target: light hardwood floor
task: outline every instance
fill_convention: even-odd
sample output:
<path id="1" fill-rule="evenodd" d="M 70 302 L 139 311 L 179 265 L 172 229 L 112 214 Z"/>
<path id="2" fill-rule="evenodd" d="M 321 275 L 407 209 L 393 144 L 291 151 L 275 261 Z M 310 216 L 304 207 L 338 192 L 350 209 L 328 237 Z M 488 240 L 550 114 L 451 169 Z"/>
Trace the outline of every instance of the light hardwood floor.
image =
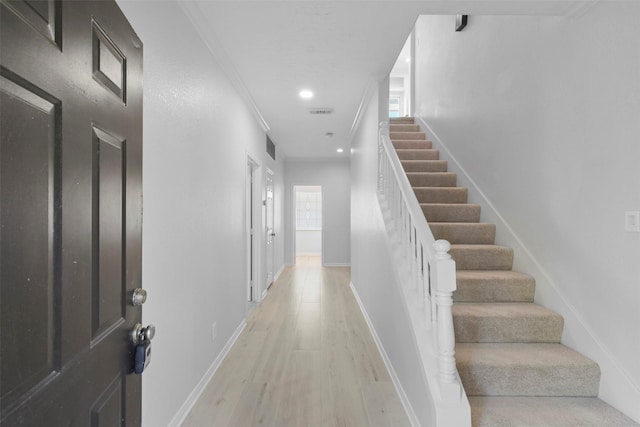
<path id="1" fill-rule="evenodd" d="M 295 267 L 287 268 L 269 290 L 268 296 L 249 316 L 247 325 L 184 422 L 182 427 L 231 426 L 296 426 L 385 426 L 402 427 L 410 424 L 373 339 L 350 289 L 350 268 L 323 268 L 318 257 L 300 257 Z"/>

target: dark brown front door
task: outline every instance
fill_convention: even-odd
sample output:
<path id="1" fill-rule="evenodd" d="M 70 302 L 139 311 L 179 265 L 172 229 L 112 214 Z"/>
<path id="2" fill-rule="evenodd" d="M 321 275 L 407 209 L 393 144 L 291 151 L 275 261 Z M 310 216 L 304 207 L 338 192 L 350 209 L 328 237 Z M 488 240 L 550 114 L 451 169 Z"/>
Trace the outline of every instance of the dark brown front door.
<path id="1" fill-rule="evenodd" d="M 131 291 L 141 285 L 142 172 L 142 45 L 114 1 L 0 0 L 1 39 L 0 52 L 0 166 L 0 228 L 1 324 L 0 418 L 2 426 L 140 426 L 140 376 L 132 374 L 133 348 L 127 334 L 141 318 L 141 309 L 130 304 Z"/>

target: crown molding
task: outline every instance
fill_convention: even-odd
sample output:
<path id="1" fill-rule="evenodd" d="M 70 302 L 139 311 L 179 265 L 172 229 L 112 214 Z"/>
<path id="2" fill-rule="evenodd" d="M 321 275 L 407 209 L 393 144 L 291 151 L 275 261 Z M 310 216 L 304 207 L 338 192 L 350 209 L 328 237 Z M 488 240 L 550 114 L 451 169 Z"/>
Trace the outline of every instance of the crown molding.
<path id="1" fill-rule="evenodd" d="M 186 0 L 175 0 L 188 19 L 192 24 L 198 35 L 214 58 L 218 63 L 224 73 L 240 96 L 245 102 L 266 134 L 271 130 L 260 110 L 241 77 L 236 67 L 211 28 L 197 2 Z"/>
<path id="2" fill-rule="evenodd" d="M 565 10 L 563 15 L 570 18 L 579 18 L 583 16 L 594 6 L 600 2 L 600 0 L 581 0 L 579 1 L 575 1 L 570 3 Z"/>

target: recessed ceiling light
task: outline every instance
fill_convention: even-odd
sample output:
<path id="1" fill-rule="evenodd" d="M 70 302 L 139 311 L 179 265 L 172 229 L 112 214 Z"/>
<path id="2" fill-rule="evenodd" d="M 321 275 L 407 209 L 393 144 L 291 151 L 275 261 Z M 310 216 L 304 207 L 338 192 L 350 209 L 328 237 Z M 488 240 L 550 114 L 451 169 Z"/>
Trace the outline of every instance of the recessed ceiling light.
<path id="1" fill-rule="evenodd" d="M 344 150 L 342 148 L 338 148 L 336 151 L 339 153 L 342 153 Z"/>
<path id="2" fill-rule="evenodd" d="M 411 62 L 411 58 L 409 57 L 404 60 L 408 63 Z"/>
<path id="3" fill-rule="evenodd" d="M 308 99 L 313 97 L 314 95 L 312 91 L 310 90 L 308 90 L 304 89 L 306 90 L 302 90 L 299 92 L 299 96 L 304 99 Z"/>

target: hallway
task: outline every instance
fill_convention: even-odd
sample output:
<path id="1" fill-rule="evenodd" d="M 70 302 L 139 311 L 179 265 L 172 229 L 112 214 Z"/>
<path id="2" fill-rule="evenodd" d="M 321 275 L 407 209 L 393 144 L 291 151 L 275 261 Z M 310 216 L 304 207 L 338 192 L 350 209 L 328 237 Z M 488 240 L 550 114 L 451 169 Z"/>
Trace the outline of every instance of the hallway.
<path id="1" fill-rule="evenodd" d="M 342 267 L 321 267 L 320 257 L 298 257 L 296 266 L 286 268 L 270 289 L 268 296 L 249 316 L 246 327 L 184 422 L 183 427 L 230 426 L 408 426 L 409 422 L 371 334 L 349 287 L 351 269 Z"/>

